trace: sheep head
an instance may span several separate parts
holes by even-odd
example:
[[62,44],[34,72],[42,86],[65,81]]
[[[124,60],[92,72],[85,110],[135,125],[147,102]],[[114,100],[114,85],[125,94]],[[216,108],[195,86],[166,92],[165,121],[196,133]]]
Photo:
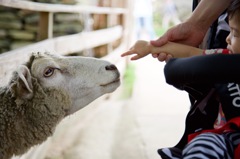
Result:
[[26,100],[32,98],[34,94],[34,90],[32,82],[32,78],[37,79],[38,83],[44,88],[53,88],[59,91],[62,91],[69,95],[71,101],[71,105],[66,111],[66,115],[72,114],[85,106],[97,98],[103,95],[103,94],[110,93],[117,89],[120,84],[119,73],[118,69],[112,64],[106,61],[99,59],[87,57],[73,56],[62,56],[54,54],[44,53],[34,53],[31,58],[29,62],[25,65],[20,66],[16,72],[17,76],[17,82],[12,89],[13,94],[18,98]]

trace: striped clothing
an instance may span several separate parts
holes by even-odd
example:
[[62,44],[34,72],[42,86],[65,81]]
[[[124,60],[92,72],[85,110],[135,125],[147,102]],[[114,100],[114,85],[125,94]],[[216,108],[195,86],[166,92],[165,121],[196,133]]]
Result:
[[198,156],[205,156],[202,158],[217,159],[240,159],[240,117],[236,117],[227,122],[225,125],[220,128],[217,129],[205,130],[191,134],[189,136],[189,142],[184,149],[182,154],[184,159],[193,158],[194,158]]
[[235,130],[235,128],[240,129],[240,117],[237,117],[230,121],[223,127],[219,129],[209,130],[205,130],[202,132],[195,133],[190,135],[190,137],[189,137],[191,141],[187,144],[183,150],[181,150],[177,148],[165,148],[161,149],[158,151],[162,158],[163,159],[218,159],[240,159],[240,131],[233,131],[232,126]]
[[[204,159],[232,159],[233,157],[233,146],[231,142],[226,136],[231,134],[222,134],[208,133],[205,133],[201,134],[195,138],[188,144],[186,146],[183,150],[182,154],[182,158],[187,159],[195,159],[199,158]],[[240,133],[238,133],[238,137],[240,134]]]

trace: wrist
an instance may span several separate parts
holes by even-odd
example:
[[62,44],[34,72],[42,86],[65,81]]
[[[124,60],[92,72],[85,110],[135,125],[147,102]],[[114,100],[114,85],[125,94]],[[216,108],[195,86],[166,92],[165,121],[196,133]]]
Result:
[[205,34],[211,25],[213,23],[210,21],[206,20],[206,17],[205,19],[199,18],[201,17],[196,18],[193,16],[190,17],[190,18],[186,20],[186,23],[188,23],[197,28],[194,29],[199,29],[197,30],[203,32],[203,34]]
[[191,51],[189,56],[193,56],[202,55],[204,51],[201,49],[194,47],[192,47]]

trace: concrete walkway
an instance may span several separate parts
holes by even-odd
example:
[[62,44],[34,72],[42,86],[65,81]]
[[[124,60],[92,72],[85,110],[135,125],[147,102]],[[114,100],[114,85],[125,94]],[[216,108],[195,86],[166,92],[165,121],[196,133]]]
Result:
[[149,56],[140,60],[132,62],[136,67],[136,79],[132,98],[125,100],[120,100],[119,95],[121,92],[121,87],[113,93],[109,100],[107,95],[95,101],[91,104],[77,113],[67,118],[59,124],[53,136],[40,146],[34,148],[25,155],[20,158],[23,159],[108,159],[160,159],[157,153],[157,148],[172,146],[176,144],[182,135],[184,127],[184,119],[189,107],[188,97],[186,93],[179,91],[165,83],[163,72],[163,68],[166,63],[161,63]]
[[136,68],[136,75],[137,77],[134,90],[133,97],[129,103],[130,107],[134,107],[134,110],[141,135],[145,145],[144,149],[146,153],[148,159],[160,159],[156,152],[158,148],[165,147],[174,146],[179,140],[184,130],[184,125],[185,117],[190,105],[187,94],[182,91],[180,91],[169,85],[165,83],[165,77],[164,79],[163,69],[166,62],[160,62],[150,56],[142,59],[135,62]]

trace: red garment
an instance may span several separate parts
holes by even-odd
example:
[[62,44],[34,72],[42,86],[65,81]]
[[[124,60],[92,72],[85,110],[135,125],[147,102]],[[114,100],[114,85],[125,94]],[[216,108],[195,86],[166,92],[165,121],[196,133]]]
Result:
[[[220,128],[216,129],[203,130],[192,134],[188,135],[188,142],[189,142],[194,138],[202,133],[210,132],[212,133],[221,134],[225,132],[237,131],[232,127],[240,129],[240,117],[235,117],[237,118],[234,118],[228,121],[225,125]],[[234,159],[240,159],[240,144],[239,144],[234,151]]]
[[[188,142],[189,142],[198,135],[202,133],[209,132],[220,134],[224,133],[222,132],[236,131],[231,128],[232,125],[236,125],[235,126],[240,129],[240,117],[235,117],[237,118],[234,118],[229,121],[224,125],[215,129],[205,130],[200,131],[192,134],[188,135]],[[232,54],[232,52],[230,50],[226,49],[212,49],[210,50],[205,50],[203,51],[203,55],[216,54]],[[234,151],[234,159],[240,159],[240,143]],[[220,105],[220,114],[223,118],[224,116]],[[225,121],[225,119],[221,119],[223,120],[222,123],[226,122]]]
[[217,54],[232,54],[232,52],[230,50],[226,49],[211,49],[209,50],[205,50],[203,51],[203,55]]

